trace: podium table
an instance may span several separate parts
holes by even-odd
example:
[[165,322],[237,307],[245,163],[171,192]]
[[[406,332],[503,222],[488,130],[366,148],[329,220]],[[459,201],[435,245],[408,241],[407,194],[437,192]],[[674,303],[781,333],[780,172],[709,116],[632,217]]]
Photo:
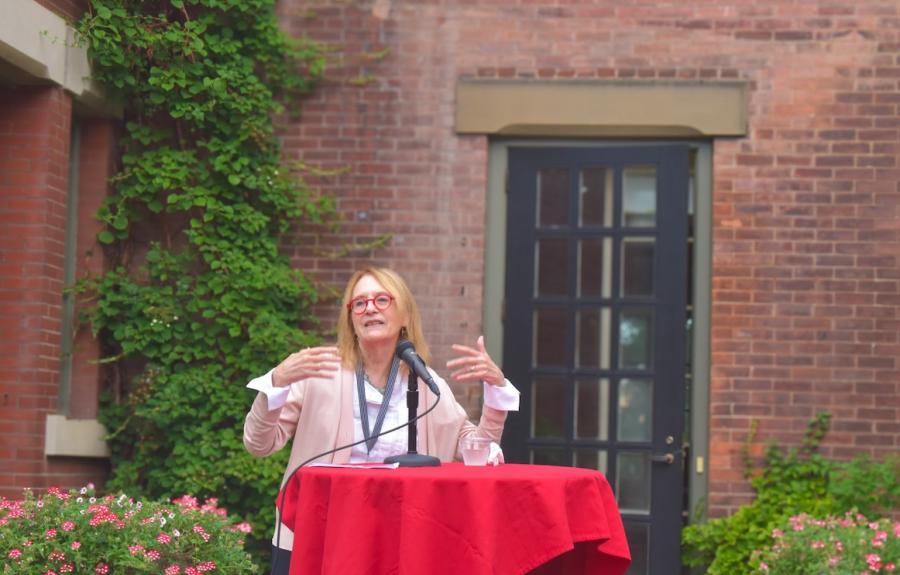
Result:
[[285,486],[278,498],[285,497],[282,521],[295,533],[290,569],[291,575],[320,574],[474,575],[565,574],[622,575],[630,565],[630,553],[614,496],[604,476],[597,471],[566,467],[506,464],[495,467],[470,467],[455,462],[437,467],[385,469],[318,467],[302,468]]

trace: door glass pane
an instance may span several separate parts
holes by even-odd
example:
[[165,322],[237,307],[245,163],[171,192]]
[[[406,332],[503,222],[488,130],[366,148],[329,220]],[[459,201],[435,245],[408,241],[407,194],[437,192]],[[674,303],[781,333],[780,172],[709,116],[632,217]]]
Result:
[[652,437],[652,399],[653,381],[649,379],[622,379],[619,384],[618,413],[618,428],[617,439],[621,441],[650,441]]
[[535,310],[533,331],[534,335],[532,355],[535,366],[560,366],[565,364],[565,345],[566,337],[567,317],[566,308],[540,308]]
[[621,291],[624,296],[648,296],[653,295],[654,289],[654,271],[655,238],[639,238],[631,237],[623,239],[622,246],[622,271],[621,275],[622,281]]
[[582,170],[580,175],[581,179],[579,191],[579,226],[596,226],[611,227],[613,218],[613,171],[605,167],[595,167]]
[[610,355],[611,313],[609,308],[592,308],[579,310],[576,315],[576,363],[578,367],[606,369],[610,368]]
[[569,219],[569,170],[555,168],[539,170],[537,177],[537,227],[554,227],[567,226]]
[[619,452],[617,459],[616,493],[621,514],[647,514],[650,510],[650,463],[648,454],[641,452]]
[[572,466],[572,455],[568,450],[564,449],[542,448],[534,448],[530,450],[530,462],[534,464],[547,465],[568,466]]
[[607,440],[609,435],[609,380],[604,378],[584,378],[576,381],[575,396],[576,405],[574,410],[576,419],[575,426],[575,438]]
[[607,472],[607,457],[608,455],[606,450],[586,449],[576,449],[575,454],[575,466],[578,467],[597,470],[605,475]]
[[652,367],[653,341],[653,314],[652,309],[638,308],[624,309],[621,313],[619,329],[619,367],[625,369],[648,369]]
[[568,271],[567,240],[563,238],[544,238],[537,241],[535,251],[535,284],[537,288],[536,296],[568,295]]
[[624,169],[622,181],[623,192],[622,225],[628,227],[652,227],[656,225],[657,188],[656,183],[656,168],[652,166],[632,166]]
[[611,297],[612,269],[612,238],[593,238],[578,241],[578,279],[579,297]]
[[565,379],[548,377],[541,377],[534,380],[532,386],[532,437],[539,438],[565,438],[565,426],[566,398],[565,389],[566,383]]
[[632,562],[626,575],[647,575],[649,548],[649,525],[645,523],[635,523],[625,521],[624,526],[632,557]]

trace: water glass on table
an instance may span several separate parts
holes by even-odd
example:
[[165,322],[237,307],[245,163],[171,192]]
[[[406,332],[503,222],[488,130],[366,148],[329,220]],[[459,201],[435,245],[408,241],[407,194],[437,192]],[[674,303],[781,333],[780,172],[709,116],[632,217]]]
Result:
[[490,445],[491,441],[489,438],[473,437],[465,437],[460,440],[460,448],[463,458],[464,464],[470,466],[483,466],[487,465],[490,453]]

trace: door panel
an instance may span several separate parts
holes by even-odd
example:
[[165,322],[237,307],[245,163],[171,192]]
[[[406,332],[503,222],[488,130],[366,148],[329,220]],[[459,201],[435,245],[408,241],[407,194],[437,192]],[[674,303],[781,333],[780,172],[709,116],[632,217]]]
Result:
[[504,332],[504,370],[522,391],[522,412],[508,421],[503,447],[509,461],[596,468],[605,473],[616,493],[635,558],[630,574],[672,573],[671,566],[678,564],[683,484],[684,327],[687,275],[688,147],[677,145],[618,148],[509,148],[507,263]]

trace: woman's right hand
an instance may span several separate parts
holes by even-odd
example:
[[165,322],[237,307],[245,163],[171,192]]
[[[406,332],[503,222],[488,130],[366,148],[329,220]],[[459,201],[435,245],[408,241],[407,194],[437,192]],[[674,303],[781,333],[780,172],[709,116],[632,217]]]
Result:
[[292,354],[282,361],[272,372],[272,383],[274,387],[283,387],[300,380],[312,377],[327,377],[340,369],[341,362],[337,347],[331,346],[322,346],[320,347],[307,348]]

